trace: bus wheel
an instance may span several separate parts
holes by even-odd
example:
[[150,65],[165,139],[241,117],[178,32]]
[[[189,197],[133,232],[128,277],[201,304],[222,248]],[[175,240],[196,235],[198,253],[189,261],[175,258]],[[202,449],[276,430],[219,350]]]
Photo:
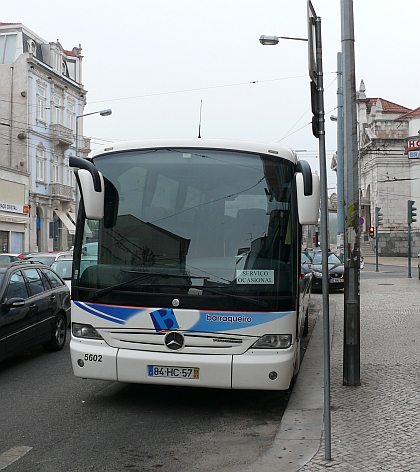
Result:
[[295,363],[295,367],[293,370],[293,375],[294,379],[296,379],[298,372],[299,374],[300,364],[300,340],[298,341],[296,341],[296,352]]
[[302,334],[304,338],[305,337],[309,334],[309,306],[308,306],[305,312],[305,318],[303,332]]
[[48,351],[58,351],[63,349],[66,339],[66,320],[63,314],[59,313],[55,319],[53,324],[53,328],[51,334],[51,339],[47,343],[43,344],[44,349]]
[[296,345],[297,349],[295,357],[295,362],[293,374],[290,385],[292,386],[295,382],[297,378],[300,368],[300,359],[301,361],[300,354],[300,340],[298,341],[296,341]]

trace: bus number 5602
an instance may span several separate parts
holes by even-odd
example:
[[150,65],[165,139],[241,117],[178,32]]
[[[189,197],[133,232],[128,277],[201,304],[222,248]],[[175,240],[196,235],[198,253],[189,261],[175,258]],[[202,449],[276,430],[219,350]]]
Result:
[[102,355],[86,354],[84,355],[84,359],[85,361],[94,362],[102,362]]

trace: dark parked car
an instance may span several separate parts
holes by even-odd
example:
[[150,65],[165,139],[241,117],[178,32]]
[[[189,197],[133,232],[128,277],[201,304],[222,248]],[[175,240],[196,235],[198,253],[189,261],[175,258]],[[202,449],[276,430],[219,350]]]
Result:
[[66,331],[70,321],[70,292],[63,280],[51,269],[43,263],[24,262],[0,263],[0,361],[14,355],[23,350],[34,346],[41,345],[48,351],[57,351],[63,349],[66,338]]
[[[302,254],[302,266],[305,271],[312,271],[313,274],[312,285],[313,290],[322,290],[322,250],[316,250],[314,251],[304,251]],[[328,275],[329,289],[332,290],[344,288],[344,264],[334,253],[330,252],[328,254]]]

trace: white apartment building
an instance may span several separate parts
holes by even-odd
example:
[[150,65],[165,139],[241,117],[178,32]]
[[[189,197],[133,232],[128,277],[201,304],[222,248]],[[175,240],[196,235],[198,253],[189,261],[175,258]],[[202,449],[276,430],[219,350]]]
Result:
[[[383,215],[383,226],[379,226],[378,235],[379,239],[378,250],[380,256],[408,256],[408,200],[414,200],[420,215],[420,107],[413,110],[381,98],[367,98],[365,84],[361,81],[357,99],[358,113],[359,164],[360,186],[360,214],[364,221],[362,226],[361,239],[367,241],[370,226],[376,226],[375,215],[375,208],[379,207]],[[412,255],[420,254],[420,216],[418,216],[417,221],[411,224]]]
[[[47,42],[22,24],[0,23],[0,134],[0,252],[13,252],[63,250],[72,245],[75,229],[75,182],[73,170],[69,166],[69,157],[76,152],[76,117],[82,115],[86,101],[86,92],[82,84],[82,62],[81,47],[75,47],[70,51],[63,48],[59,41]],[[90,140],[79,136],[79,155],[86,155],[90,150]]]

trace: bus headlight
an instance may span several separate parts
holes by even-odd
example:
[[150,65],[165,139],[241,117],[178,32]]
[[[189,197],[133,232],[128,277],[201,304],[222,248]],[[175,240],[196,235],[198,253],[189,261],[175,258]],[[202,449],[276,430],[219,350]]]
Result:
[[285,349],[290,347],[292,340],[292,335],[288,334],[286,335],[263,335],[254,343],[253,348],[276,349]]
[[103,340],[102,336],[101,336],[93,326],[89,325],[76,323],[72,323],[72,332],[73,336],[81,338],[94,339],[98,339]]

